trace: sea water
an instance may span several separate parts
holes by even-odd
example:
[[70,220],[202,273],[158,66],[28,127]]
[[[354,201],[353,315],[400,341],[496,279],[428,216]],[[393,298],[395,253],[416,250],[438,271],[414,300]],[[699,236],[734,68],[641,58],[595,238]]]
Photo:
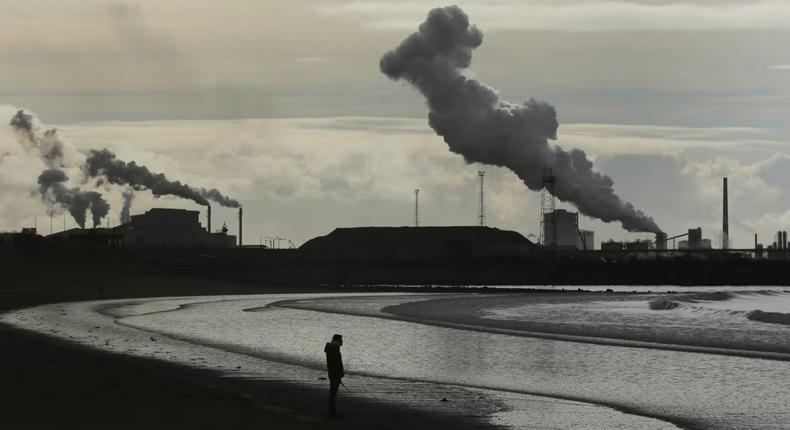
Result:
[[[666,421],[701,428],[788,428],[790,396],[787,360],[760,358],[759,353],[787,351],[789,326],[751,320],[744,314],[716,312],[733,303],[731,311],[747,313],[767,296],[771,302],[786,300],[786,293],[781,290],[757,293],[732,293],[729,298],[680,295],[600,295],[548,294],[494,295],[436,295],[368,294],[337,297],[305,295],[222,298],[181,298],[54,306],[3,316],[3,321],[57,333],[85,343],[176,361],[199,357],[203,366],[230,366],[240,359],[248,372],[274,378],[304,378],[298,369],[323,370],[322,345],[336,332],[343,333],[346,342],[343,351],[350,380],[372,385],[374,380],[409,381],[485,390],[515,400],[490,415],[493,422],[526,429],[540,423],[561,428],[670,428]],[[703,352],[673,351],[671,342],[684,338],[691,347],[695,332],[720,341]],[[173,345],[152,347],[143,335],[129,343],[116,343],[120,337],[133,337],[124,328],[168,337]],[[536,338],[525,334],[548,327],[556,334],[572,334],[585,342]],[[732,338],[732,333],[761,332],[755,345],[721,341]],[[117,324],[98,335],[100,315],[86,319],[87,312],[100,311]],[[753,358],[716,353],[717,348],[756,352]],[[662,299],[674,301],[681,305],[653,310],[649,304]],[[618,413],[614,409],[664,419],[664,423]],[[196,352],[197,346],[227,352],[216,355]],[[540,399],[554,400],[550,408],[535,408]],[[702,316],[688,305],[711,309]],[[585,410],[584,404],[607,405],[615,409],[596,407]],[[257,366],[255,359],[278,365]],[[595,343],[596,338],[608,340],[606,344]],[[712,335],[723,329],[728,335]],[[420,403],[420,398],[401,401]],[[637,347],[627,341],[644,342]],[[771,311],[786,309],[779,305]]]

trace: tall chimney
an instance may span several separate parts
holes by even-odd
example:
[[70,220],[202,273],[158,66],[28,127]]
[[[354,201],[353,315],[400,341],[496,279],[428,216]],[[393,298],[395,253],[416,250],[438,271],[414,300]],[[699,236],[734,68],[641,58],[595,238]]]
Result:
[[242,238],[243,238],[242,234],[243,230],[242,231],[243,225],[243,208],[239,206],[238,218],[239,216],[238,225],[238,246],[242,246],[243,243]]
[[208,205],[207,208],[207,231],[209,234],[213,231],[211,229],[212,215],[212,210],[210,205]]
[[722,245],[722,249],[729,249],[729,239],[728,216],[728,198],[727,177],[723,177],[723,204]]

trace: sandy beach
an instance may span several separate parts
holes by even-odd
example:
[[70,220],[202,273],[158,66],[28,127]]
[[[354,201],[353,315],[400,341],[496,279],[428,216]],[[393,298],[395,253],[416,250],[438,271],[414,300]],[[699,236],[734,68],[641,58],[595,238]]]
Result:
[[[690,359],[739,369],[746,365],[775,374],[776,361],[748,363],[719,354],[690,357],[687,351],[676,356],[672,347],[640,344],[638,348],[618,348],[630,341],[617,341],[615,350],[600,341],[563,342],[564,335],[518,337],[471,318],[473,331],[457,330],[450,317],[467,318],[501,299],[511,307],[523,300],[532,313],[542,309],[544,299],[574,312],[594,311],[605,303],[632,303],[640,309],[650,293],[590,291],[565,288],[532,290],[511,288],[470,290],[462,287],[328,286],[266,286],[162,275],[154,272],[125,270],[101,274],[63,268],[56,273],[8,269],[0,294],[4,313],[0,325],[4,346],[0,354],[5,389],[1,395],[10,412],[0,420],[15,427],[46,428],[56,425],[85,428],[104,428],[111,421],[123,428],[188,426],[202,428],[361,428],[607,428],[714,428],[715,408],[699,402],[717,393],[697,398],[694,389],[686,393],[696,406],[679,415],[673,399],[662,394],[680,392],[672,381],[652,380],[679,370],[670,363]],[[320,347],[326,331],[338,329],[355,341],[347,345],[351,389],[342,390],[339,405],[345,416],[341,421],[328,419],[326,408],[327,390]],[[650,405],[664,404],[657,409],[630,403],[627,392],[654,392]],[[581,368],[572,357],[608,357],[605,362],[593,360],[596,372],[568,371]],[[495,355],[476,355],[472,361],[449,350],[473,351],[478,347]],[[771,405],[747,422],[770,423]],[[693,376],[707,378],[706,387],[725,386],[723,381],[704,373]],[[606,387],[604,397],[588,387]],[[657,368],[649,376],[641,363]],[[403,307],[408,314],[391,313]],[[694,369],[690,361],[680,368]],[[661,372],[659,362],[670,366]]]
[[[5,408],[0,421],[5,428],[105,428],[109,425],[115,428],[265,428],[303,429],[335,427],[339,424],[326,418],[326,391],[300,388],[281,381],[254,381],[254,399],[250,394],[251,383],[240,378],[221,378],[216,374],[166,363],[99,351],[68,343],[53,337],[20,330],[0,323],[0,379],[3,383],[0,399]],[[205,280],[124,273],[106,277],[89,276],[85,272],[33,273],[9,268],[4,274],[0,289],[0,312],[47,303],[98,299],[213,294],[235,294],[332,291],[326,288],[254,286]],[[344,410],[351,412],[342,422],[342,428],[463,428],[467,420],[415,412],[380,404],[370,404],[346,397],[341,400]]]

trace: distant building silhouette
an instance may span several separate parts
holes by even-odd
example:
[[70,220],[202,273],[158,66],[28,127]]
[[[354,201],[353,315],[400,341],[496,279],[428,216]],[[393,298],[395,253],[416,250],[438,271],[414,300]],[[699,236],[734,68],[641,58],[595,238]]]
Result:
[[647,240],[638,240],[634,241],[625,243],[625,249],[629,251],[647,251],[653,248],[651,242]]
[[577,248],[584,250],[595,250],[595,241],[594,232],[589,230],[579,230],[579,237],[577,241]]
[[341,228],[336,229],[328,235],[311,239],[299,248],[300,254],[316,259],[367,261],[410,261],[456,259],[472,259],[506,257],[526,257],[535,251],[536,247],[533,243],[517,232],[500,230],[495,228],[458,226],[454,227],[375,227]]
[[544,219],[542,224],[544,229],[543,234],[546,246],[566,249],[570,248],[591,250],[594,249],[594,232],[587,230],[580,230],[578,224],[578,213],[568,211],[561,209],[557,209],[553,211],[543,214]]
[[235,246],[236,236],[226,235],[227,229],[218,233],[209,232],[203,228],[199,221],[200,212],[192,210],[155,208],[143,214],[132,215],[130,223],[119,226],[115,230],[125,237],[127,247],[137,248],[142,247],[163,247],[182,248],[197,247],[201,246],[227,248]]
[[610,240],[601,243],[601,250],[604,251],[622,251],[626,248],[624,243],[619,241],[615,241],[610,239]]
[[131,222],[112,228],[102,228],[86,229],[76,228],[52,234],[48,238],[65,241],[70,245],[81,247],[134,248],[196,248],[200,247],[221,248],[235,247],[236,237],[231,235],[227,235],[227,227],[220,232],[211,233],[202,227],[199,221],[200,211],[177,209],[154,208],[143,214],[131,215]]
[[71,229],[55,233],[48,236],[49,239],[67,241],[69,246],[79,248],[123,248],[125,244],[125,237],[112,229],[102,228],[85,229],[77,228]]

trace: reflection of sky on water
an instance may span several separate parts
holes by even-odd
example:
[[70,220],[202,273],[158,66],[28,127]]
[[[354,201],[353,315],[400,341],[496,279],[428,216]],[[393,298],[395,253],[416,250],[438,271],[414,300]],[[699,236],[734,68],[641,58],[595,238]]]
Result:
[[[433,326],[379,318],[278,307],[266,307],[250,313],[241,310],[265,306],[271,301],[291,297],[266,297],[189,305],[177,311],[124,317],[121,323],[166,334],[175,338],[267,359],[296,364],[321,371],[324,367],[323,344],[337,331],[347,339],[343,351],[352,382],[370,380],[362,375],[375,375],[552,395],[609,404],[654,415],[694,422],[706,428],[783,428],[788,420],[786,405],[790,403],[790,388],[785,385],[787,362],[641,348],[629,348],[541,339]],[[341,313],[346,305],[358,312],[376,315],[382,306],[414,301],[414,298],[381,297],[318,301],[307,305],[318,305]],[[448,302],[446,308],[463,315],[477,299],[466,298]],[[596,412],[589,415],[601,429],[606,419],[594,416]],[[145,312],[145,303],[131,313]],[[622,428],[643,428],[632,422]],[[152,300],[158,311],[164,307]],[[183,303],[186,299],[177,299],[172,303]],[[300,373],[292,369],[293,378]]]
[[[199,303],[226,299],[222,297],[129,300],[48,305],[1,315],[0,320],[105,350],[222,371],[229,376],[234,375],[257,380],[285,381],[295,386],[325,390],[326,382],[319,379],[325,372],[322,345],[334,331],[352,333],[349,321],[357,329],[363,328],[368,318],[350,317],[338,321],[337,315],[267,307],[265,312],[242,312],[248,307],[261,307],[278,300],[322,296],[301,294],[267,296],[227,297],[228,301],[211,304]],[[361,348],[367,344],[361,336],[351,334],[354,341],[343,348],[346,364],[350,374],[346,381],[353,391],[351,395],[379,403],[402,405],[436,414],[463,417],[463,422],[474,428],[484,422],[515,428],[663,429],[676,428],[664,422],[587,403],[508,392],[419,381],[418,377],[399,379],[366,376],[359,374],[371,364]],[[414,353],[391,360],[386,367],[392,369],[413,368],[416,361],[422,369],[437,364],[425,359],[419,350],[437,347],[435,339],[420,335],[419,325],[382,327],[381,337],[375,341],[382,353],[392,352],[386,345],[386,336],[413,338],[419,342],[410,346]],[[156,332],[138,330],[124,325],[133,321],[144,325],[157,320],[165,325],[154,327]],[[343,423],[349,429],[359,428],[359,424],[383,419],[377,416],[369,416],[367,421]],[[312,414],[324,417],[323,401]],[[375,410],[354,412],[357,417],[374,414]],[[287,403],[275,406],[288,410],[295,405]],[[363,299],[359,305],[366,303],[370,307],[370,299]],[[378,295],[376,300],[386,300],[386,295]],[[450,402],[438,402],[447,397]],[[166,330],[171,336],[162,336]]]

